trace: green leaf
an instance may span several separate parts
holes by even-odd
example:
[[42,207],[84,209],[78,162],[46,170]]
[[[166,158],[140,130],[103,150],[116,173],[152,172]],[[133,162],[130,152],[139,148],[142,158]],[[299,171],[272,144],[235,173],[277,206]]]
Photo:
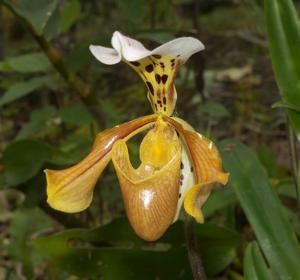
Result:
[[[266,19],[269,43],[273,67],[275,73],[276,79],[284,104],[291,104],[296,108],[300,107],[300,38],[300,32],[299,19],[295,8],[291,0],[265,0],[265,15]],[[299,141],[300,138],[300,116],[298,112],[293,109],[289,108],[288,115]]]
[[43,34],[46,26],[55,12],[56,8],[57,8],[58,0],[40,0],[36,1],[28,0],[21,0],[17,1],[3,0],[9,6],[21,17],[25,19],[31,23],[38,34]]
[[58,114],[64,122],[71,124],[78,125],[85,125],[89,124],[93,122],[93,118],[91,114],[89,112],[86,107],[83,103],[75,103],[77,104],[67,107],[65,107],[59,110]]
[[81,134],[72,134],[67,137],[60,147],[60,150],[64,153],[70,156],[71,155],[74,160],[74,164],[75,163],[79,161],[90,152],[93,143],[93,139],[90,134],[83,133]]
[[297,106],[288,102],[284,101],[277,101],[279,102],[275,102],[272,106],[272,108],[286,108],[294,111],[298,113],[300,113],[300,107]]
[[59,27],[60,13],[59,8],[57,5],[53,12],[45,27],[43,31],[43,33],[46,39],[50,40],[54,38],[59,32]]
[[214,117],[219,117],[219,118],[231,116],[228,110],[221,104],[219,103],[209,102],[204,104],[199,105],[198,110],[201,112],[209,114]]
[[[162,239],[155,243],[147,243],[138,238],[128,223],[127,219],[116,219],[112,223],[94,230],[74,229],[65,231],[52,236],[40,238],[32,242],[33,248],[41,255],[50,262],[50,267],[57,267],[80,277],[86,277],[90,276],[98,277],[102,276],[106,279],[141,279],[142,274],[144,279],[153,279],[157,278],[164,279],[191,279],[191,275],[185,246],[183,222],[178,222],[171,227]],[[243,243],[243,239],[236,233],[224,229],[211,224],[197,225],[197,235],[201,249],[201,253],[206,271],[210,275],[215,274],[223,270],[232,260],[235,255],[235,248]]]
[[88,52],[87,53],[88,46],[89,45],[82,42],[77,46],[75,45],[70,51],[64,59],[69,72],[74,74],[79,72],[86,68],[92,60],[92,59]]
[[280,279],[300,279],[299,261],[300,257],[300,247],[291,225],[282,210],[281,203],[278,198],[268,180],[265,170],[253,152],[244,145],[236,141],[227,140],[220,144],[223,156],[224,167],[230,174],[230,185],[234,190],[247,217],[254,231],[265,256],[271,268]]
[[27,137],[42,130],[43,130],[51,118],[53,118],[56,114],[56,108],[53,106],[44,106],[46,107],[32,111],[31,115],[30,116],[30,122],[23,126],[21,130],[18,134],[15,140],[19,140]]
[[268,267],[264,259],[256,242],[251,242],[248,246],[245,253],[244,258],[244,265],[243,263],[245,280],[269,280],[273,279],[270,272]]
[[23,268],[25,273],[28,278],[26,279],[33,279],[33,270],[35,266],[32,262],[31,254],[31,250],[29,248],[29,242],[38,231],[45,229],[50,227],[51,223],[50,218],[37,208],[32,209],[21,209],[16,212],[13,216],[10,222],[9,232],[10,236],[10,241],[7,247],[8,253],[11,259],[16,262],[22,262]]
[[2,70],[0,67],[0,71],[11,71],[11,70],[23,73],[44,72],[48,71],[50,67],[50,63],[47,57],[42,53],[30,53],[32,54],[27,54],[9,58],[5,59],[4,63],[5,67],[4,66]]
[[294,182],[293,178],[286,178],[282,180],[278,182],[278,183],[276,186],[277,193],[281,195],[296,199],[297,197],[295,186],[295,182]]
[[106,117],[106,123],[107,127],[111,127],[115,126],[124,121],[122,118],[122,116],[119,112],[116,106],[112,101],[108,100],[101,100],[100,103],[101,109],[104,113]]
[[0,99],[0,106],[6,105],[7,104],[20,98],[30,93],[39,88],[44,86],[51,87],[57,85],[57,80],[52,77],[54,76],[42,76],[44,77],[39,77],[33,78],[27,81],[17,83],[13,86],[7,91],[4,94]]
[[259,159],[266,169],[270,177],[278,178],[280,174],[280,172],[279,167],[273,154],[271,150],[266,146],[260,145],[256,147],[256,152]]
[[12,142],[6,149],[3,154],[3,160],[5,168],[5,177],[8,184],[13,186],[18,185],[27,181],[37,175],[41,170],[45,163],[53,164],[57,166],[67,166],[75,163],[75,159],[77,160],[78,158],[72,155],[55,148],[45,143],[39,141],[31,140],[19,140],[21,141]]
[[39,172],[43,165],[52,155],[52,151],[51,147],[41,142],[29,140],[21,140],[23,141],[14,142],[9,145],[3,154],[3,159],[5,167],[5,176],[7,181],[9,185],[17,185],[26,181],[35,176]]
[[[242,236],[235,232],[231,230],[216,226],[215,224],[206,223],[201,225],[197,225],[196,229],[196,233],[198,238],[198,242],[199,252],[202,258],[203,265],[208,276],[212,276],[217,274],[224,270],[233,261],[236,256],[236,248],[243,244],[244,240]],[[178,233],[175,235],[179,235]]]
[[134,23],[141,22],[144,18],[146,16],[147,10],[147,5],[145,0],[124,0],[122,1],[118,1],[117,3],[119,7],[119,8],[122,12],[127,17],[128,21],[133,21]]
[[283,211],[285,213],[286,217],[290,222],[293,227],[294,230],[298,237],[300,237],[300,221],[298,213],[293,211],[286,207],[287,206],[282,205]]
[[77,0],[70,0],[61,11],[60,13],[60,17],[59,28],[60,32],[66,32],[75,22],[79,17],[81,13],[81,11],[80,2]]
[[219,190],[214,191],[210,196],[208,200],[205,204],[203,208],[203,212],[205,217],[207,217],[224,208],[237,202],[237,199],[235,194],[232,188],[227,188],[226,186],[226,188]]

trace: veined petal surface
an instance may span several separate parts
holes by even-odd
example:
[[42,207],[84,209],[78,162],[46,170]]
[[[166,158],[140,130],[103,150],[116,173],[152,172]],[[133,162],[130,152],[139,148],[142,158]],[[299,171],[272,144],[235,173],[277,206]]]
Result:
[[72,213],[81,211],[87,208],[90,204],[92,199],[94,187],[99,177],[111,158],[111,150],[114,143],[120,139],[127,139],[150,126],[157,118],[156,114],[140,118],[104,131],[98,134],[96,138],[91,152],[81,161],[77,164],[69,168],[62,170],[45,170],[47,181],[47,188],[48,202],[51,207],[60,211]]
[[204,220],[201,208],[209,196],[213,183],[220,183],[224,185],[227,183],[229,174],[224,172],[223,170],[221,158],[217,149],[213,142],[202,135],[192,130],[191,126],[185,123],[184,121],[177,118],[171,118],[165,117],[166,120],[174,126],[179,133],[185,144],[188,152],[188,156],[191,160],[193,169],[191,171],[194,175],[195,184],[190,186],[184,185],[182,192],[186,193],[184,200],[184,205],[186,212],[195,218],[199,222],[203,222]]
[[145,240],[152,241],[156,240],[162,236],[172,222],[175,216],[179,192],[180,161],[181,153],[181,147],[180,142],[173,127],[165,123],[156,124],[156,126],[148,132],[143,141],[140,148],[141,165],[135,170],[130,163],[128,151],[125,141],[121,140],[114,145],[112,155],[112,159],[118,176],[128,218],[136,233]]

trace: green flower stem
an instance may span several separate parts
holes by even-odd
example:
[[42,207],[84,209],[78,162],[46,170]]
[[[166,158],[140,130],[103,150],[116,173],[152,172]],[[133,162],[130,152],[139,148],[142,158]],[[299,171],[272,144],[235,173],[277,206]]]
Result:
[[291,159],[291,164],[296,191],[297,198],[298,202],[298,205],[300,205],[299,186],[298,175],[298,168],[299,168],[297,151],[295,135],[294,131],[289,121],[287,119],[288,125],[288,134],[289,144]]
[[187,248],[188,253],[189,261],[191,267],[193,278],[195,280],[207,280],[207,276],[206,275],[203,267],[201,258],[199,254],[196,234],[195,229],[195,222],[193,218],[187,215],[186,214],[184,219],[185,229],[185,236]]

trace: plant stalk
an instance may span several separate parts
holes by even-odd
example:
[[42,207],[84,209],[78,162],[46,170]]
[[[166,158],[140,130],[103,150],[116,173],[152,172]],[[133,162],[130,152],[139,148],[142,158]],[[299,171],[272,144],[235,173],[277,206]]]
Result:
[[88,85],[86,85],[78,75],[71,75],[68,70],[65,64],[59,51],[54,47],[51,44],[44,35],[38,34],[30,22],[26,19],[17,14],[15,10],[9,4],[4,1],[0,1],[0,3],[8,9],[12,14],[22,22],[23,26],[28,30],[39,45],[41,49],[47,56],[54,68],[64,80],[73,93],[80,97],[81,100],[95,117],[98,122],[103,118],[103,114],[100,109],[98,101],[96,97],[91,91]]
[[288,131],[288,138],[289,142],[290,154],[291,164],[294,182],[295,186],[298,205],[300,205],[300,197],[299,192],[300,192],[299,188],[298,173],[299,166],[298,159],[296,143],[296,139],[295,134],[290,122],[287,119]]
[[193,218],[187,215],[185,215],[184,224],[185,222],[185,236],[188,254],[189,261],[192,272],[193,278],[195,280],[207,280],[207,276],[206,275],[203,267],[201,258],[199,254],[198,245],[195,229],[195,222]]

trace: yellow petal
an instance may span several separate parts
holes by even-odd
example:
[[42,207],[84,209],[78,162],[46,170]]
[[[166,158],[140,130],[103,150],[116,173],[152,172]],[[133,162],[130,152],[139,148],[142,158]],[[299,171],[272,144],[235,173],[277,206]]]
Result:
[[178,70],[183,61],[178,56],[163,55],[152,55],[135,62],[127,62],[136,72],[140,74],[146,85],[148,89],[148,98],[151,104],[152,108],[154,112],[159,113],[170,116],[173,113],[177,98],[177,93],[174,84],[174,80],[176,76]]
[[222,161],[218,151],[214,143],[202,135],[198,133],[190,131],[185,131],[184,138],[188,146],[193,163],[196,179],[199,184],[208,184],[218,182],[224,185],[227,183],[229,174],[223,172]]
[[164,116],[164,119],[174,126],[179,133],[181,137],[186,145],[189,152],[190,157],[193,163],[194,172],[195,174],[197,184],[208,184],[218,182],[224,185],[227,183],[229,175],[228,173],[224,173],[222,165],[222,161],[218,151],[215,145],[212,141],[200,134],[191,129],[185,122],[179,124],[178,118],[175,119]]
[[[141,146],[147,147],[154,152],[152,160],[150,154],[143,154],[141,166],[135,170],[130,163],[128,151],[125,141],[121,140],[114,145],[112,154],[112,158],[117,174],[119,180],[127,214],[129,220],[136,233],[145,240],[152,241],[156,240],[162,236],[174,219],[178,199],[179,189],[181,146],[176,134],[173,128],[167,125],[168,129],[164,125],[161,127],[156,127],[145,136],[145,141]],[[160,151],[154,151],[160,149],[168,153],[168,145],[160,146],[155,146],[162,142],[169,143],[173,153],[171,158],[162,156]],[[146,152],[142,150],[142,154]],[[151,143],[150,139],[154,140]],[[169,137],[163,134],[169,135]]]
[[114,143],[119,139],[127,139],[150,126],[152,122],[156,120],[158,116],[152,115],[143,117],[110,129],[108,129],[98,134],[95,140],[92,151],[79,163],[69,168],[62,170],[45,170],[47,181],[47,188],[48,202],[51,207],[60,211],[72,213],[81,211],[87,208],[90,204],[92,199],[94,187],[99,177],[111,158],[111,150]]
[[220,183],[224,185],[227,183],[229,175],[223,171],[222,162],[221,158],[217,149],[213,142],[202,135],[192,130],[192,128],[183,121],[179,119],[173,119],[165,117],[166,120],[173,125],[180,134],[186,146],[186,148],[189,152],[189,156],[193,165],[193,171],[195,178],[195,184],[189,188],[184,199],[184,205],[186,212],[195,218],[199,222],[203,222],[203,215],[201,211],[201,208],[209,196],[213,183]]
[[[65,212],[72,213],[81,211],[87,208],[90,204],[92,200],[93,192],[94,187],[100,175],[110,160],[110,152],[96,163],[92,164],[91,159],[90,161],[91,156],[86,158],[86,159],[75,166],[64,170],[45,170],[47,181],[47,193],[48,197],[47,202],[53,208]],[[67,177],[70,171],[72,171],[69,176],[73,177]]]
[[184,200],[184,207],[186,212],[190,215],[195,218],[198,223],[203,223],[204,221],[204,217],[202,212],[201,209],[203,205],[209,196],[212,188],[212,184],[204,185],[197,184],[192,186],[187,193],[186,196]]

